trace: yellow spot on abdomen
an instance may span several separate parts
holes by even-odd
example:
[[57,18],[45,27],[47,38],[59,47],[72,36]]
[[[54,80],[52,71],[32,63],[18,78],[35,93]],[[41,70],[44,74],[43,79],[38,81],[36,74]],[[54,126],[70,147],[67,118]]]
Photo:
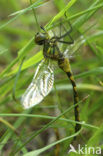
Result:
[[70,76],[70,78],[73,82],[74,80],[73,76]]
[[77,90],[76,86],[75,85],[74,87],[73,87],[76,92]]

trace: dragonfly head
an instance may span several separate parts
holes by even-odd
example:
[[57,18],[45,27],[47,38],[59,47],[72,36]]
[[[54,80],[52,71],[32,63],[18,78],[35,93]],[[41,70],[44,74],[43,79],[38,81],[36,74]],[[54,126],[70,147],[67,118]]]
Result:
[[38,32],[35,36],[35,43],[39,45],[43,45],[45,40],[47,39],[46,33],[42,33]]

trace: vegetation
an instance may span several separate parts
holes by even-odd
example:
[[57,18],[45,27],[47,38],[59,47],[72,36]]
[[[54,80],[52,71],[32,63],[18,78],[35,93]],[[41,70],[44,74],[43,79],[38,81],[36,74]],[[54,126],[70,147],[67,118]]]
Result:
[[[3,155],[18,156],[22,155],[27,156],[35,156],[39,155],[52,156],[57,155],[61,156],[68,155],[72,156],[75,153],[68,153],[69,148],[71,143],[78,150],[77,145],[92,147],[99,147],[103,149],[102,141],[103,139],[103,120],[102,116],[103,112],[102,106],[103,102],[103,44],[103,9],[102,11],[103,4],[103,0],[93,0],[89,1],[85,0],[73,0],[69,1],[63,0],[38,0],[32,1],[32,5],[29,1],[19,0],[12,0],[8,2],[5,0],[0,0],[0,15],[1,19],[0,26],[0,95],[0,119],[1,123],[0,128],[0,154]],[[73,30],[71,35],[75,42],[80,38],[84,41],[77,51],[75,51],[75,47],[77,49],[76,43],[74,43],[74,48],[75,53],[71,52],[69,55],[71,65],[77,86],[80,100],[79,104],[80,108],[80,116],[82,128],[79,132],[75,133],[74,129],[75,125],[72,87],[66,75],[59,68],[55,68],[55,82],[53,90],[40,104],[30,109],[24,110],[20,102],[15,102],[12,96],[14,91],[17,99],[20,98],[30,83],[38,64],[43,59],[42,47],[37,46],[34,41],[34,37],[38,30],[36,21],[33,14],[32,7],[36,10],[35,11],[39,25],[44,26],[47,31],[60,28],[59,26],[62,18],[62,23],[66,28],[68,20],[72,25]],[[21,72],[18,71],[24,57],[26,57],[22,65]],[[72,142],[75,135],[76,137],[75,143]],[[67,18],[63,17],[66,11]]]

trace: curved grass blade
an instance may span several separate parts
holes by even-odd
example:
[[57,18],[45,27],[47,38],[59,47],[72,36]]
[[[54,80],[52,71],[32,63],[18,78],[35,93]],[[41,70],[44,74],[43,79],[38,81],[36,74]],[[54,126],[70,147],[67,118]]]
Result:
[[37,156],[41,154],[43,152],[44,152],[54,146],[68,140],[68,139],[73,138],[80,134],[80,133],[82,130],[82,129],[76,133],[72,135],[59,140],[51,144],[50,144],[47,146],[43,148],[30,152],[27,153],[22,156]]
[[41,6],[46,3],[46,2],[42,0],[39,0],[37,1],[31,5],[29,7],[22,10],[20,10],[16,12],[11,14],[10,16],[12,16],[17,15],[11,19],[7,22],[1,25],[0,24],[0,29],[2,29],[10,23],[17,19],[19,16],[25,13],[33,8],[37,8]]
[[[35,133],[30,139],[29,137],[29,141],[28,139],[18,150],[17,148],[17,152],[16,150],[15,153],[19,152],[23,147],[35,137],[45,130],[50,126],[62,116],[75,107],[73,106],[72,106],[67,109],[57,117],[51,121],[42,128]],[[83,101],[81,101],[77,104],[79,104]]]
[[18,57],[9,64],[6,69],[5,68],[3,72],[1,72],[0,77],[1,78],[2,77],[9,72],[14,65],[20,60],[18,59],[23,59],[23,58],[27,53],[29,51],[34,47],[34,38],[33,38],[21,49],[18,53]]
[[52,24],[63,16],[64,16],[64,14],[74,3],[78,0],[71,0],[66,6],[66,7],[61,10],[49,23],[45,26],[45,29],[48,29],[48,26],[49,28]]

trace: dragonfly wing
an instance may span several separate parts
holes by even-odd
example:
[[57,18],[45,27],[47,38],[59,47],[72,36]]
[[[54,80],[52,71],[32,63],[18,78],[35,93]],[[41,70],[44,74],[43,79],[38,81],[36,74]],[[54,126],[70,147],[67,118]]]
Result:
[[75,40],[74,43],[74,44],[67,46],[69,47],[65,49],[64,54],[67,58],[69,55],[69,57],[74,55],[74,53],[76,53],[79,49],[86,41],[84,37],[82,36],[81,36]]
[[40,103],[44,98],[46,96],[47,96],[52,89],[54,80],[53,68],[52,67],[50,64],[50,63],[47,62],[46,64],[44,59],[38,66],[33,78],[32,82],[31,83],[21,98],[21,102],[23,106],[25,109],[35,106],[35,105]]

